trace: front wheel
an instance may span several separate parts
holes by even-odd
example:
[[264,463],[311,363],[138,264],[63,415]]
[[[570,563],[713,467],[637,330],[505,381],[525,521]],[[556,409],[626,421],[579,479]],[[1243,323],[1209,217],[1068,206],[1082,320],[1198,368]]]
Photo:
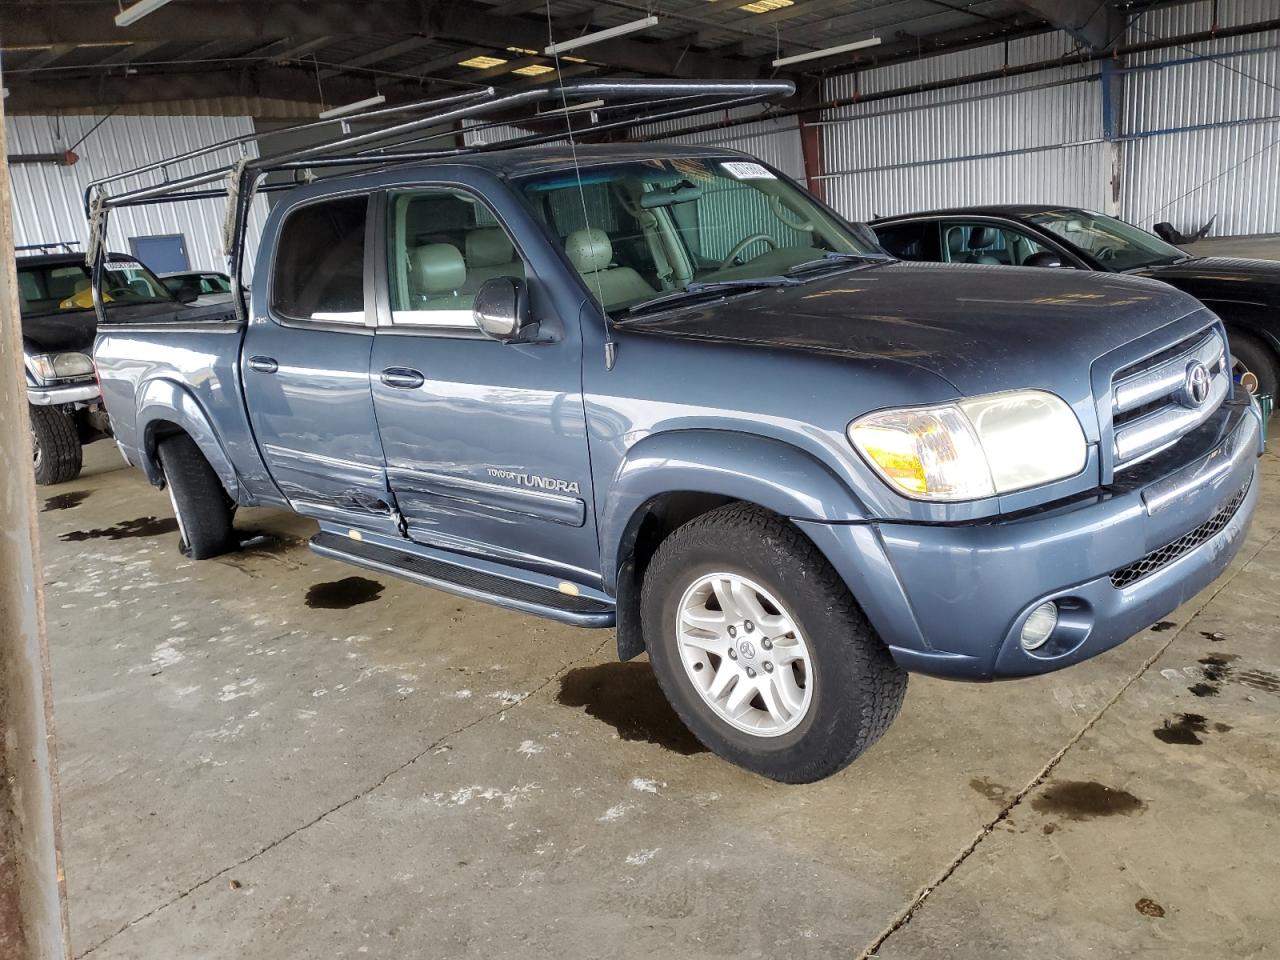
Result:
[[33,462],[35,481],[38,485],[53,485],[71,481],[80,474],[82,466],[82,447],[76,422],[70,414],[55,406],[29,406],[33,452]]
[[748,504],[732,504],[699,517],[675,531],[660,545],[645,574],[642,598],[643,627],[656,677],[677,714],[704,745],[736,764],[773,779],[793,783],[810,782],[831,775],[851,763],[884,733],[898,713],[908,680],[871,627],[842,580],[813,544],[788,521]]
[[1232,376],[1236,383],[1249,394],[1265,394],[1275,398],[1277,387],[1277,372],[1272,355],[1262,344],[1252,338],[1242,334],[1232,333],[1229,337],[1229,348],[1232,360]]

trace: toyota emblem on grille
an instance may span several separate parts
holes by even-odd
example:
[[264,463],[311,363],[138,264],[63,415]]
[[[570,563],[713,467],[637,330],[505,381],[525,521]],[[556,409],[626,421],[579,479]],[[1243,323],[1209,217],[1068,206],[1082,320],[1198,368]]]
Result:
[[1209,370],[1203,362],[1193,361],[1187,368],[1183,390],[1183,402],[1186,407],[1197,408],[1203,406],[1208,399],[1210,391],[1210,377]]

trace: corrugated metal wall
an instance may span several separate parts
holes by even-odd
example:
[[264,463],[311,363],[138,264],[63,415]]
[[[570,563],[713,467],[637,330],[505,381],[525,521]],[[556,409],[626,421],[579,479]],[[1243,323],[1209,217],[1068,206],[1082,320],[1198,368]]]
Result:
[[[1125,137],[1122,210],[1125,218],[1143,227],[1167,220],[1185,231],[1217,216],[1215,235],[1239,235],[1280,232],[1280,62],[1280,31],[1271,31],[1138,54],[1129,59],[1123,115]],[[1130,30],[1133,40],[1149,40],[1207,30],[1212,25],[1213,5],[1203,2],[1155,11],[1141,16]],[[1218,6],[1219,27],[1259,21],[1280,14],[1278,0],[1237,0]]]
[[[684,127],[705,125],[717,118],[713,115],[684,118],[641,126],[634,129],[631,135],[646,139],[659,139],[667,142],[722,146],[747,152],[763,160],[789,176],[804,181],[803,158],[797,120],[793,117],[769,119],[721,130],[710,129],[694,133],[679,133]],[[753,116],[761,112],[759,106],[744,106],[725,111],[720,115],[725,120]]]
[[[1116,143],[1106,143],[1100,65],[1078,64],[845,106],[823,114],[825,189],[831,205],[853,220],[929,208],[985,203],[1061,203],[1105,210],[1110,206],[1113,157],[1118,157],[1122,191],[1115,208],[1121,217],[1146,226],[1163,219],[1189,230],[1217,213],[1217,236],[1280,232],[1280,31],[1167,48],[1129,57]],[[1055,60],[1076,50],[1072,37],[1058,32],[830,78],[824,85],[824,99],[866,97],[920,84],[946,82],[976,74]],[[707,121],[699,118],[640,128],[635,134],[683,142],[718,144],[756,154],[796,178],[804,179],[799,135],[793,118],[681,135],[679,127]],[[1280,15],[1280,0],[1199,1],[1144,13],[1131,26],[1125,41],[1137,43],[1207,31],[1215,25],[1224,29],[1263,21]]]
[[[841,212],[853,219],[965,204],[1007,202],[1058,202],[1103,207],[1108,161],[1102,137],[1102,107],[1097,65],[1073,65],[1046,75],[1039,72],[849,105],[823,114],[827,198]],[[1071,49],[1070,39],[1054,33],[986,47],[835,77],[823,86],[826,99],[865,97],[919,84],[940,82],[1059,57]]]
[[[60,153],[85,138],[75,149],[81,160],[71,167],[48,164],[12,164],[14,240],[19,245],[79,240],[82,250],[87,230],[82,207],[84,189],[90,180],[253,131],[252,120],[246,117],[218,117],[111,116],[104,121],[94,116],[10,116],[5,119],[10,153]],[[227,269],[222,243],[223,200],[206,200],[118,210],[110,216],[109,242],[112,249],[128,253],[130,237],[183,234],[192,269]],[[249,230],[251,253],[255,248],[268,207],[261,196],[254,203]],[[227,154],[221,162],[232,162],[238,155]]]

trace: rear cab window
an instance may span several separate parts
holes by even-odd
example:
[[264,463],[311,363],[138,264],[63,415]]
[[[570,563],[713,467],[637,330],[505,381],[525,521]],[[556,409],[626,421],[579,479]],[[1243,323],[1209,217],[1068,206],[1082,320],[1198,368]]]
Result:
[[276,314],[292,320],[365,325],[365,240],[369,201],[367,194],[321,201],[300,206],[286,215],[276,246],[271,287],[271,308]]

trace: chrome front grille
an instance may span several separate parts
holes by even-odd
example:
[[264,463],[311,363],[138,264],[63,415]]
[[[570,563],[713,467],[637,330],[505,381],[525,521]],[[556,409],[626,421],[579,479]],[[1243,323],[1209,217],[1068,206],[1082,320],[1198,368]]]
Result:
[[1113,453],[1116,470],[1134,464],[1168,446],[1207,420],[1226,398],[1230,389],[1230,377],[1223,338],[1216,329],[1197,335],[1139,363],[1118,371],[1112,382]]

